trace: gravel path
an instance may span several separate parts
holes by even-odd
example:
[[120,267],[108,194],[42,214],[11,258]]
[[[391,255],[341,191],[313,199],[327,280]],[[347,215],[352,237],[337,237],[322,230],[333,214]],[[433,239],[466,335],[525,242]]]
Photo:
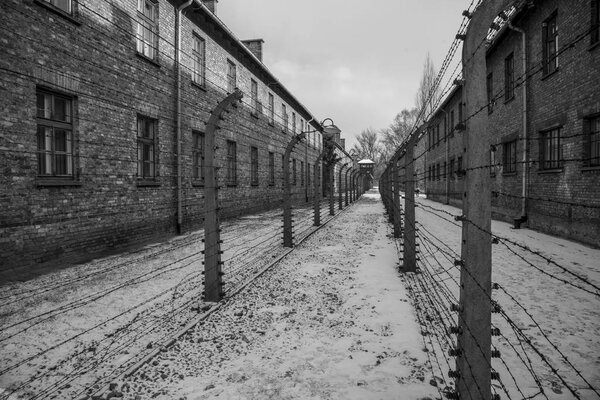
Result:
[[396,271],[397,255],[386,225],[381,204],[375,197],[367,196],[295,249],[293,253],[262,276],[169,348],[117,386],[126,399],[389,399],[419,399],[434,398],[437,391],[430,383],[432,377],[426,365],[426,358],[413,314],[401,279]]

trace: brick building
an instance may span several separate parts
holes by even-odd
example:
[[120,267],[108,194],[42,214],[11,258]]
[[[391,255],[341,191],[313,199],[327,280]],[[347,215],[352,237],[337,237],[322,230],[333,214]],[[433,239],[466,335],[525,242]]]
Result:
[[[489,104],[481,106],[488,117],[488,126],[492,139],[488,166],[464,166],[464,168],[489,168],[492,187],[492,209],[495,217],[546,232],[575,239],[596,246],[600,246],[600,35],[599,0],[520,0],[493,20],[488,38],[486,61],[487,74],[486,83]],[[442,147],[436,133],[442,117],[449,118],[445,106],[456,101],[460,89],[456,88],[440,108],[426,124],[428,143],[432,144],[427,153],[427,193],[440,202],[461,190],[451,183],[460,181],[460,177],[444,173]],[[460,134],[449,138],[450,160],[461,152],[462,138]],[[448,170],[460,173],[461,168],[456,161]],[[467,130],[469,116],[464,116]],[[457,203],[461,196],[455,196]]]
[[103,251],[199,228],[203,218],[204,168],[204,133],[212,109],[237,87],[244,95],[242,102],[228,111],[220,123],[216,141],[216,168],[221,189],[219,193],[222,216],[229,217],[281,205],[284,152],[293,134],[308,130],[307,139],[293,149],[290,167],[294,201],[302,203],[314,195],[311,183],[317,158],[322,148],[321,127],[312,114],[276,79],[262,62],[262,39],[241,42],[216,16],[216,1],[142,0],[97,1],[85,0],[11,0],[0,3],[0,153],[0,271],[49,262],[62,263],[85,259]]

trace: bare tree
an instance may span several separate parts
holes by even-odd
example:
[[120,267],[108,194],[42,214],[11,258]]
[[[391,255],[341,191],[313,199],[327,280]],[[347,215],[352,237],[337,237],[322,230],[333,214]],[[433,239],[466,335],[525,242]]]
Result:
[[416,123],[418,112],[417,108],[411,109],[404,109],[396,115],[393,121],[389,127],[381,131],[382,138],[380,140],[382,150],[381,151],[384,160],[388,160],[400,145],[404,142],[411,132],[416,127]]
[[419,88],[415,99],[416,107],[419,113],[419,118],[418,122],[419,124],[426,120],[430,114],[434,111],[434,108],[441,96],[439,85],[434,85],[437,74],[429,53],[427,53],[423,69],[423,72]]
[[380,157],[380,147],[378,135],[376,131],[370,128],[365,130],[364,130],[356,137],[357,143],[355,143],[351,150],[353,152],[361,159],[369,159],[375,162],[377,162]]

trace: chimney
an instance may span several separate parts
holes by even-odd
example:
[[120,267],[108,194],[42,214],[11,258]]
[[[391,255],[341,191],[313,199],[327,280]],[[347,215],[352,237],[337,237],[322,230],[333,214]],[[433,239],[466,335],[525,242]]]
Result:
[[262,63],[262,46],[265,40],[261,39],[253,39],[251,40],[245,40],[241,42],[259,59]]
[[202,0],[203,3],[212,13],[216,15],[216,6],[218,2],[218,0]]

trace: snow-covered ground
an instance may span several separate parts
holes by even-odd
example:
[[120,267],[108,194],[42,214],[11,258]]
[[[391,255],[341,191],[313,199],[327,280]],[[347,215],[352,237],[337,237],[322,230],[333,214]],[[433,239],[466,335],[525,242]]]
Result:
[[[289,255],[220,307],[170,346],[164,346],[176,332],[212,306],[199,301],[201,289],[202,231],[119,255],[104,258],[24,282],[2,286],[0,293],[0,400],[17,389],[10,399],[82,399],[113,382],[107,394],[120,394],[129,399],[434,399],[453,384],[447,373],[455,364],[447,352],[457,338],[446,333],[446,328],[458,322],[448,306],[458,297],[458,270],[453,263],[460,253],[460,225],[451,216],[461,214],[458,209],[420,198],[417,213],[422,274],[398,274],[400,241],[393,241],[378,194],[373,190],[295,248]],[[492,295],[505,314],[493,314],[493,322],[502,332],[492,341],[502,356],[491,361],[502,381],[493,381],[495,391],[506,399],[596,399],[600,381],[600,304],[597,288],[600,284],[600,250],[528,230],[512,230],[508,224],[493,221],[492,230],[501,239],[493,248],[493,281],[499,284]],[[282,247],[280,210],[224,222],[222,235],[226,289],[229,294],[287,251]],[[310,208],[294,210],[296,242],[313,230]],[[152,350],[159,354],[123,381],[114,379]],[[321,210],[323,218],[329,218],[326,203]],[[545,390],[540,394],[536,379]]]
[[[492,358],[492,367],[499,372],[501,381],[493,381],[493,389],[504,398],[521,399],[526,396],[544,399],[600,399],[600,381],[600,251],[580,244],[526,229],[516,230],[505,222],[492,221],[492,231],[499,241],[493,245],[493,264],[492,281],[499,285],[491,295],[503,311],[492,316],[492,324],[500,329],[500,335],[493,338],[492,343],[500,352],[501,358]],[[416,213],[423,273],[410,278],[428,334],[426,338],[436,352],[431,356],[435,373],[446,377],[448,368],[454,369],[454,360],[447,355],[448,348],[456,342],[456,335],[448,336],[443,327],[457,324],[457,313],[449,311],[450,303],[458,303],[459,268],[453,266],[453,261],[460,258],[461,225],[452,216],[461,214],[461,210],[419,197]]]

